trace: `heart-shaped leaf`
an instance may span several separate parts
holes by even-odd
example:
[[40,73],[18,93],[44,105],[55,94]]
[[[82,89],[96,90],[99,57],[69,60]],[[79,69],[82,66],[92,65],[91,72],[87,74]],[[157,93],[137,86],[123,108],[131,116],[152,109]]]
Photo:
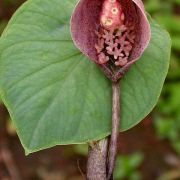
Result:
[[[8,109],[12,119],[16,127],[18,134],[27,154],[56,145],[82,143],[102,138],[110,134],[111,126],[111,83],[96,66],[83,56],[75,47],[70,37],[69,26],[70,17],[75,4],[77,0],[68,0],[64,1],[56,0],[30,0],[25,3],[15,14],[9,23],[0,40],[0,90],[2,98]],[[151,21],[152,38],[149,46],[140,60],[135,64],[125,76],[121,83],[121,131],[124,131],[132,127],[142,120],[152,109],[157,102],[168,70],[170,51],[170,39],[167,33],[163,30],[155,23]]]

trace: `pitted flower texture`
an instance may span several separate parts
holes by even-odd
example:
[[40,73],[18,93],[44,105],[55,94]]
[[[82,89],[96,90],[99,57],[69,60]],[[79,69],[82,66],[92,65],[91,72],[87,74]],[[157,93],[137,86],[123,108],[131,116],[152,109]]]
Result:
[[112,30],[110,29],[114,28],[112,29],[117,28],[119,27],[119,26],[123,24],[124,18],[124,14],[123,14],[121,6],[118,0],[104,0],[103,4],[102,5],[102,9],[100,15],[100,22],[101,26],[105,28],[106,29]]
[[80,0],[76,6],[72,15],[71,22],[71,32],[72,38],[75,44],[80,50],[80,51],[97,64],[112,81],[116,81],[123,76],[124,72],[128,70],[131,65],[138,60],[148,45],[150,40],[151,33],[150,30],[150,26],[146,16],[143,4],[141,0]]

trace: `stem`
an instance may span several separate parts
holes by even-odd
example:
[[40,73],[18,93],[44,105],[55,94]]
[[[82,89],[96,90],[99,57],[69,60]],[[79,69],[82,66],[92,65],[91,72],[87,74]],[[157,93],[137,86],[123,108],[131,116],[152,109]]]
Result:
[[89,147],[88,157],[87,168],[87,180],[106,180],[106,162],[107,154],[108,144],[108,140],[107,138],[97,142],[95,143],[97,144],[91,145]]
[[108,173],[107,180],[109,180],[113,179],[113,172],[115,164],[115,162],[117,151],[118,137],[119,133],[120,115],[120,92],[119,81],[115,82],[112,82],[112,129],[110,141],[109,148],[108,165]]
[[[118,136],[119,132],[120,114],[120,103],[119,105],[120,98],[120,94],[119,81],[117,82],[112,82],[112,129],[110,141],[109,146],[109,152],[108,151],[108,140],[107,138],[102,140],[98,142],[97,141],[95,145],[90,145],[89,148],[88,156],[87,169],[87,180],[112,180],[113,178],[113,173],[115,162],[117,151]],[[108,158],[107,157],[107,152],[109,153]]]

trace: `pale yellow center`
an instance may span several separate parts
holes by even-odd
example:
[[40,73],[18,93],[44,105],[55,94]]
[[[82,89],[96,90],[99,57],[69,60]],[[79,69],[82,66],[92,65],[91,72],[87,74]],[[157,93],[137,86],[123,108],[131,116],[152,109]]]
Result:
[[112,19],[104,17],[102,17],[101,21],[104,26],[111,26],[113,22]]
[[113,15],[117,15],[118,13],[118,9],[115,7],[111,9],[111,11]]

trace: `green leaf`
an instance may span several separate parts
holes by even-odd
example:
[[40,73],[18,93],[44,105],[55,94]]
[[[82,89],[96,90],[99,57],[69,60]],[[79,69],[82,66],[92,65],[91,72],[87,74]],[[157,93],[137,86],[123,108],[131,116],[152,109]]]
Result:
[[[111,83],[96,66],[79,52],[72,42],[69,30],[69,22],[76,0],[68,0],[64,1],[54,0],[29,0],[17,11],[9,23],[2,36],[0,42],[0,90],[2,98],[10,113],[12,119],[16,127],[18,134],[27,154],[57,145],[68,144],[78,144],[100,139],[110,134],[111,128]],[[151,42],[143,56],[130,70],[121,82],[121,131],[124,131],[134,126],[142,120],[153,108],[157,102],[168,70],[170,51],[170,40],[169,35],[154,22],[151,22],[152,34]]]

